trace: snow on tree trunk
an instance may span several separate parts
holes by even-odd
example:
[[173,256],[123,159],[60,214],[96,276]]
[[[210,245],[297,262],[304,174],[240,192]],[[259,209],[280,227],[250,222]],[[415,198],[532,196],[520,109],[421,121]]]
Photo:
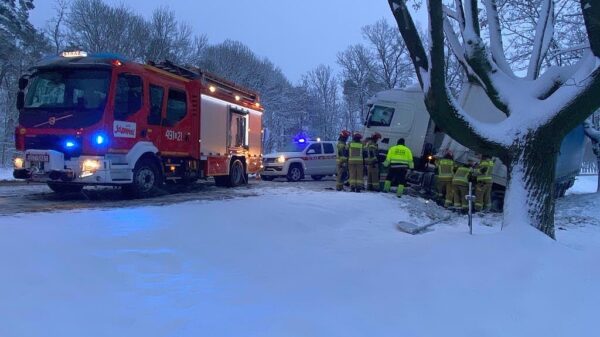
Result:
[[504,226],[529,224],[533,226],[550,237],[555,238],[554,230],[555,188],[555,172],[559,146],[552,135],[545,135],[541,132],[531,132],[513,147],[513,157],[508,165],[508,176],[507,189],[505,195],[505,215],[503,220]]

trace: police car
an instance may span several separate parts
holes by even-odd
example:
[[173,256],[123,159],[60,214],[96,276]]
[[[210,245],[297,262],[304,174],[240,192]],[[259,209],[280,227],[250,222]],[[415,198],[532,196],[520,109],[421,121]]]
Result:
[[279,177],[285,177],[289,181],[299,181],[309,174],[313,180],[320,180],[324,177],[336,174],[336,141],[331,141],[309,140],[302,138],[289,144],[281,151],[263,156],[263,169],[261,173],[261,179],[269,181]]

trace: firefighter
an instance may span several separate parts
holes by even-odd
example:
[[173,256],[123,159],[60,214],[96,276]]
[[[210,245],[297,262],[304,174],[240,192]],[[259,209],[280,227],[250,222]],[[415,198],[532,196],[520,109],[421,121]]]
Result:
[[337,158],[336,162],[337,166],[336,171],[336,191],[342,191],[344,183],[347,178],[348,174],[348,151],[347,140],[350,135],[350,132],[346,130],[342,130],[339,135],[338,139],[337,148]]
[[362,137],[360,133],[356,132],[353,134],[352,141],[348,145],[348,160],[349,180],[351,191],[355,192],[359,192],[363,189],[364,185],[363,178],[364,174],[363,145],[361,141]]
[[389,167],[387,176],[384,185],[384,192],[390,192],[391,186],[397,186],[397,196],[401,197],[404,191],[408,169],[414,168],[413,156],[411,150],[405,146],[405,140],[401,137],[395,146],[389,148],[384,165],[385,167]]
[[367,167],[367,190],[379,192],[380,188],[379,183],[379,169],[378,150],[378,146],[377,141],[381,138],[381,134],[375,132],[371,137],[367,138],[366,149],[365,163]]
[[468,190],[469,180],[471,176],[472,170],[472,162],[469,162],[469,165],[462,165],[457,168],[453,176],[452,182],[453,196],[453,205],[455,209],[461,211],[466,212],[468,209],[468,201],[465,199],[468,194]]
[[455,169],[455,164],[453,160],[452,152],[446,151],[442,159],[436,162],[436,169],[437,173],[436,178],[436,183],[438,200],[443,203],[445,208],[451,207],[453,204],[453,189],[452,185],[453,177]]
[[491,196],[492,178],[492,174],[494,163],[492,159],[488,155],[483,155],[481,160],[477,168],[477,175],[476,194],[475,209],[478,211],[483,211],[481,210],[489,211],[491,207]]

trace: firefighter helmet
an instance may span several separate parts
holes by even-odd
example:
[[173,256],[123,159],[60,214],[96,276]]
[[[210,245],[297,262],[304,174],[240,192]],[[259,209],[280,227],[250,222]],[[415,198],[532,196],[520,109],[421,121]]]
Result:
[[353,139],[358,140],[362,139],[362,135],[358,132],[354,132],[353,137]]
[[346,130],[342,130],[340,133],[340,137],[347,138],[352,134],[350,132]]
[[377,140],[382,138],[382,135],[380,133],[376,132],[375,133],[371,135],[371,139],[376,140]]

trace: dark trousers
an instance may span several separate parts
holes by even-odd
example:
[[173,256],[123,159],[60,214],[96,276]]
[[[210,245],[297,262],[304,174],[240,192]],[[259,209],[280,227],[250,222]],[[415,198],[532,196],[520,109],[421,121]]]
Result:
[[406,185],[406,177],[408,169],[408,167],[406,166],[390,166],[388,172],[386,179],[387,181],[391,181],[391,186]]

